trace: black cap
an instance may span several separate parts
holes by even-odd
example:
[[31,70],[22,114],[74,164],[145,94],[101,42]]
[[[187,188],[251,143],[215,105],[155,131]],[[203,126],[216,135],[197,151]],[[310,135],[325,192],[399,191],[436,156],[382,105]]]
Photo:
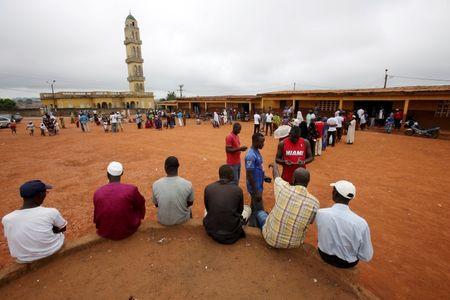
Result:
[[32,198],[37,194],[42,192],[48,189],[52,189],[52,186],[44,183],[40,180],[31,180],[21,185],[20,190],[20,196],[23,198]]

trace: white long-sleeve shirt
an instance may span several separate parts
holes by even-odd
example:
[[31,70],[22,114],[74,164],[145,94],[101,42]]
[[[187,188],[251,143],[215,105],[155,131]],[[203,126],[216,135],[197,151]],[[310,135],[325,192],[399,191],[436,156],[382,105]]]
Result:
[[351,211],[348,205],[336,203],[331,207],[317,210],[316,222],[318,230],[318,246],[322,252],[330,255],[334,255],[350,263],[354,262],[359,259],[365,261],[370,261],[373,255],[373,251],[369,227],[366,221],[361,217]]

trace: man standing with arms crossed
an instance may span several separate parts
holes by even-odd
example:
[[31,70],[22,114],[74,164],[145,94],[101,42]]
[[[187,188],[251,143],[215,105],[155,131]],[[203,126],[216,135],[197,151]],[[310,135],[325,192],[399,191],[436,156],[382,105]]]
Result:
[[293,126],[290,132],[290,136],[279,143],[276,158],[276,163],[283,165],[283,170],[281,178],[288,183],[292,183],[294,171],[299,167],[306,168],[306,164],[307,164],[314,160],[312,153],[311,148],[309,141],[300,137],[300,128],[297,126]]
[[225,148],[227,159],[227,163],[233,170],[233,175],[234,177],[232,181],[234,184],[239,185],[241,165],[240,153],[247,150],[247,146],[240,146],[240,140],[238,136],[241,130],[241,125],[238,123],[234,123],[233,127],[233,131],[226,137],[225,144]]

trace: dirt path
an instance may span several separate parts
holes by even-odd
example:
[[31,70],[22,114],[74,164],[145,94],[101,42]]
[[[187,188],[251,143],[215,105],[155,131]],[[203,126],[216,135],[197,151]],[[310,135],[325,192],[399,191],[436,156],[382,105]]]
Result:
[[[352,209],[366,219],[370,225],[375,253],[374,259],[369,263],[360,263],[363,284],[381,298],[417,299],[445,297],[449,294],[450,246],[450,201],[450,142],[443,140],[432,140],[367,132],[357,132],[354,146],[340,144],[334,149],[328,150],[309,167],[313,175],[309,189],[320,200],[322,208],[331,205],[329,183],[341,179],[348,179],[357,186],[357,196],[351,205]],[[92,196],[96,188],[106,183],[106,165],[112,160],[121,161],[125,166],[124,182],[136,184],[147,199],[150,199],[152,182],[163,175],[163,161],[169,155],[176,155],[181,162],[180,175],[192,181],[195,191],[194,218],[201,218],[203,211],[203,190],[205,185],[217,179],[218,167],[225,161],[224,140],[231,127],[214,129],[207,125],[178,128],[161,132],[143,129],[139,131],[131,124],[127,124],[125,133],[104,134],[100,127],[92,127],[92,133],[82,134],[77,128],[63,129],[63,134],[55,137],[25,136],[23,123],[18,126],[19,136],[12,136],[8,130],[0,130],[0,146],[3,177],[1,182],[2,200],[0,204],[0,215],[4,215],[19,206],[21,201],[18,195],[18,187],[26,180],[39,178],[55,186],[46,200],[46,205],[57,207],[69,221],[67,237],[72,239],[93,231],[92,217],[93,213]],[[269,137],[262,152],[266,165],[275,157],[276,141]],[[0,266],[12,263],[4,238],[0,238]],[[251,124],[244,124],[240,142],[250,147]],[[264,194],[267,209],[271,209],[274,200],[272,186],[267,184]],[[312,225],[306,241],[316,245],[316,229]],[[146,219],[155,220],[155,210],[148,201]],[[241,177],[241,186],[245,190],[245,175]]]

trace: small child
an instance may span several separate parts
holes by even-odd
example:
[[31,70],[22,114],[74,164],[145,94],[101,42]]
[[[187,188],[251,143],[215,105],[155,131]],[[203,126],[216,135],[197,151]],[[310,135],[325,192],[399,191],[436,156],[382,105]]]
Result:
[[13,118],[12,120],[11,118],[10,127],[12,134],[17,134],[16,127],[16,122]]
[[59,134],[60,128],[59,124],[56,120],[55,118],[55,134]]
[[45,135],[46,128],[45,124],[42,122],[41,121],[39,128],[40,126],[41,136],[45,136],[46,134]]
[[63,129],[67,128],[65,126],[65,122],[64,117],[60,117],[59,120],[60,120],[61,128]]
[[109,126],[108,121],[105,117],[103,120],[103,125],[104,131],[105,133],[109,132]]
[[34,132],[35,126],[32,121],[30,121],[27,126],[26,129],[29,133],[30,136],[34,136]]

